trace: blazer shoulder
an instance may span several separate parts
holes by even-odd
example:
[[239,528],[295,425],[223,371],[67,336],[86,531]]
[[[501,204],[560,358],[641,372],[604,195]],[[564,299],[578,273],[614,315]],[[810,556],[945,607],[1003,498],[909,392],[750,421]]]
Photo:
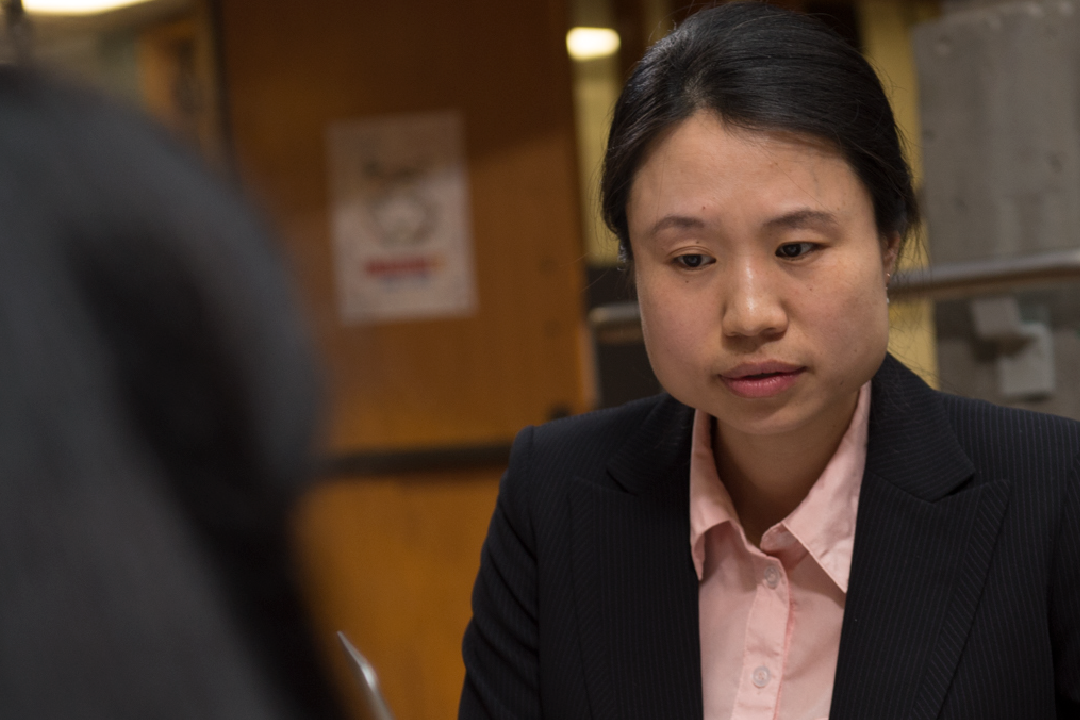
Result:
[[544,485],[552,490],[574,478],[604,483],[611,467],[640,460],[649,465],[662,466],[668,459],[667,455],[678,455],[682,446],[687,445],[692,425],[693,410],[663,392],[658,395],[633,401],[616,408],[600,410],[560,419],[542,425],[525,428],[517,435],[504,484]]
[[1039,463],[1064,470],[1071,469],[1080,453],[1080,422],[1070,418],[1027,410],[1000,406],[983,400],[973,399],[936,391],[946,411],[959,442],[977,466],[987,467],[989,463],[996,467]]
[[531,432],[532,462],[551,466],[582,469],[599,463],[606,464],[607,460],[621,451],[630,438],[640,431],[642,427],[653,422],[664,422],[656,416],[677,412],[683,405],[666,393],[635,400],[614,408],[603,409],[563,418],[527,429]]

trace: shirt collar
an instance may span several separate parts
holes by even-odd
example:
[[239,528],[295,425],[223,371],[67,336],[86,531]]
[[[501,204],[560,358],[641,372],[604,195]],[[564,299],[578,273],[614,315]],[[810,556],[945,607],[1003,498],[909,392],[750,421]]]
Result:
[[[836,451],[802,503],[779,524],[786,528],[845,594],[853,549],[858,499],[865,463],[869,421],[870,385],[868,381],[861,387],[854,415]],[[742,529],[729,495],[718,476],[713,452],[711,416],[699,410],[695,412],[690,469],[690,496],[691,552],[699,580],[703,578],[705,555],[705,534],[713,527],[728,523]],[[768,532],[762,542],[767,548]]]

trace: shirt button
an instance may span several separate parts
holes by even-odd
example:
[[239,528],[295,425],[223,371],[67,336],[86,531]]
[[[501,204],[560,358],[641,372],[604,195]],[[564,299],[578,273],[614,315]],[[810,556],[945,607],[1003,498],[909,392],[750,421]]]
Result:
[[779,585],[780,573],[774,565],[768,565],[764,572],[764,579],[766,584],[770,589],[774,589]]
[[760,666],[754,670],[752,676],[752,681],[755,686],[759,688],[765,687],[769,682],[771,678],[771,672],[764,666]]

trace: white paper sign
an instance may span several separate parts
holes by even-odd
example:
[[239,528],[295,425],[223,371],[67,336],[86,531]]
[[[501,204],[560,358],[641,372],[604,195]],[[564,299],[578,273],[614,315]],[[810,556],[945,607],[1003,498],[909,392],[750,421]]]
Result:
[[442,317],[459,317],[474,314],[477,304],[462,119],[458,112],[444,112],[377,117],[334,124],[328,129],[328,143],[335,270],[341,319],[348,325]]

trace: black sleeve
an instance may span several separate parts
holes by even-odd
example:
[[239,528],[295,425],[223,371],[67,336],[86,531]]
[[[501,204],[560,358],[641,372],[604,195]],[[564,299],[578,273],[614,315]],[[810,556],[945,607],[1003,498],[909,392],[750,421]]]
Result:
[[520,433],[515,441],[508,470],[501,480],[497,503],[482,551],[481,565],[472,596],[473,616],[464,635],[463,652],[466,675],[459,710],[459,720],[497,719],[508,720],[540,718],[538,598],[536,546],[532,530],[529,491],[533,429],[529,428]]
[[1080,457],[1073,464],[1057,532],[1053,567],[1051,571],[1050,612],[1049,620],[1053,646],[1058,718],[1080,718]]

